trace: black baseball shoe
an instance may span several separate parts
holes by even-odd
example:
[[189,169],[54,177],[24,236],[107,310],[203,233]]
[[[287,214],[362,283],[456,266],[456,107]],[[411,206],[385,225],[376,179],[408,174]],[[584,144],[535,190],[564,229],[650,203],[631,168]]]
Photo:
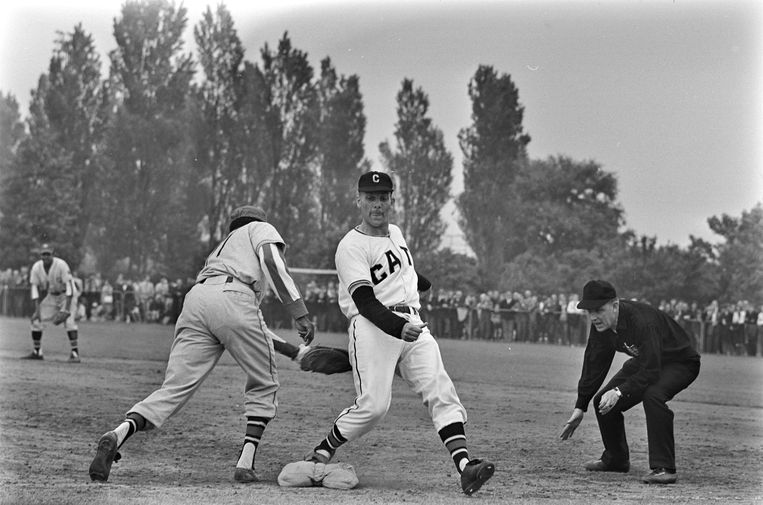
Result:
[[495,471],[495,465],[490,462],[477,459],[473,459],[468,462],[461,473],[461,484],[463,492],[468,496],[479,490],[485,482],[491,478]]
[[649,484],[671,484],[676,483],[677,480],[676,471],[674,470],[663,468],[656,468],[642,478],[642,482]]
[[113,431],[109,431],[99,439],[97,451],[96,455],[89,468],[89,474],[92,481],[100,481],[104,482],[108,480],[112,464],[120,460],[121,456],[117,449],[117,434]]
[[586,462],[584,466],[586,470],[590,471],[609,472],[616,472],[625,473],[629,472],[630,464],[628,460],[617,463],[611,462],[607,463],[599,459],[597,460],[593,460]]
[[258,478],[256,477],[254,469],[250,468],[236,467],[234,474],[234,480],[237,482],[246,483],[257,482]]
[[27,360],[44,360],[44,358],[41,352],[40,353],[33,351],[31,353],[20,358],[20,359]]

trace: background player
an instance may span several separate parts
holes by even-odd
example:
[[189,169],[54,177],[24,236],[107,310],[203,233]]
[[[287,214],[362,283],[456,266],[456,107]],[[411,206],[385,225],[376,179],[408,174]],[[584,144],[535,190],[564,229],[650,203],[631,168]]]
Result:
[[416,272],[410,252],[399,228],[389,222],[393,201],[393,183],[388,173],[368,172],[361,176],[358,183],[357,203],[362,217],[361,224],[347,233],[338,246],[335,257],[339,280],[339,304],[349,321],[349,350],[357,396],[354,404],[340,413],[327,436],[307,458],[319,463],[328,463],[339,446],[368,432],[386,415],[390,404],[393,378],[397,367],[400,375],[419,396],[427,407],[434,425],[461,475],[463,493],[473,494],[494,474],[494,464],[468,457],[464,425],[468,416],[443,365],[438,345],[419,315],[420,304],[418,291],[429,289],[430,283]]
[[129,410],[123,422],[100,438],[96,455],[90,466],[89,473],[92,480],[107,481],[113,461],[119,459],[118,448],[136,431],[158,427],[183,407],[214,367],[226,349],[246,374],[245,405],[247,424],[244,442],[234,474],[234,480],[241,482],[257,481],[254,470],[255,452],[268,422],[275,416],[277,405],[276,393],[279,387],[273,343],[267,332],[259,307],[267,283],[292,316],[302,339],[309,344],[314,337],[314,328],[298,288],[289,274],[283,252],[285,244],[277,230],[266,221],[265,211],[255,206],[243,206],[234,210],[230,218],[229,234],[208,257],[193,286],[187,295],[175,328],[175,338],[171,349],[164,381],[161,387]]
[[69,266],[64,260],[53,255],[53,248],[48,244],[43,244],[40,249],[40,259],[33,264],[30,271],[31,297],[34,302],[35,308],[34,313],[31,318],[31,334],[33,342],[34,351],[21,359],[42,360],[41,340],[47,323],[53,322],[56,316],[65,317],[64,324],[69,340],[71,349],[68,361],[72,363],[80,363],[78,344],[78,327],[75,316],[77,312],[77,301],[79,293],[73,279]]

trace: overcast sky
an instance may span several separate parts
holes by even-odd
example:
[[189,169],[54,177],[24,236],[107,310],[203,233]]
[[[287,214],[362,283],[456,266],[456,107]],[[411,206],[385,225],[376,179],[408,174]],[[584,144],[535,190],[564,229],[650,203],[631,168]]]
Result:
[[[430,97],[430,114],[455,158],[453,195],[462,191],[461,153],[457,141],[458,130],[471,124],[468,82],[480,64],[491,65],[501,74],[509,74],[519,90],[519,99],[525,109],[524,130],[533,137],[528,150],[533,159],[563,154],[577,160],[594,160],[616,175],[627,227],[658,239],[658,243],[688,244],[690,234],[718,243],[719,239],[707,226],[707,218],[724,213],[737,217],[763,199],[763,2],[730,0],[612,1],[442,1],[396,2],[376,0],[345,2],[277,0],[226,1],[250,61],[259,62],[259,51],[266,42],[273,48],[286,30],[295,48],[305,51],[318,74],[321,59],[330,56],[339,74],[358,74],[367,117],[366,154],[380,170],[378,144],[393,137],[395,98],[403,78],[410,78]],[[106,53],[115,47],[112,31],[113,20],[120,15],[121,2],[110,0],[65,2],[29,0],[4,4],[0,32],[0,91],[16,95],[26,115],[30,91],[47,68],[57,31],[71,32],[78,22],[93,36],[108,72]],[[207,4],[214,8],[219,2],[184,1],[188,9],[187,50],[193,51],[192,32]],[[455,211],[451,204],[444,214],[452,219]]]

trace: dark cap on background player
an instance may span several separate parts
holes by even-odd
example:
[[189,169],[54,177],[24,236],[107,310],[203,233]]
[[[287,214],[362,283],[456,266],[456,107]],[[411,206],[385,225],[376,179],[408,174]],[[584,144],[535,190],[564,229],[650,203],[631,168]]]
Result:
[[581,301],[577,304],[577,308],[587,310],[595,310],[611,300],[617,297],[615,289],[609,282],[601,280],[592,280],[585,284]]
[[245,205],[235,208],[230,216],[230,220],[233,221],[239,218],[245,217],[252,218],[259,221],[266,222],[266,212],[261,208],[257,206],[251,205]]
[[393,192],[393,183],[389,174],[376,171],[371,171],[361,175],[358,181],[358,191],[367,193],[374,192]]
[[47,243],[43,243],[40,247],[39,253],[42,254],[52,254],[53,252],[53,248]]
[[235,208],[230,216],[229,232],[249,222],[256,221],[267,222],[266,212],[261,207],[250,205],[246,205]]

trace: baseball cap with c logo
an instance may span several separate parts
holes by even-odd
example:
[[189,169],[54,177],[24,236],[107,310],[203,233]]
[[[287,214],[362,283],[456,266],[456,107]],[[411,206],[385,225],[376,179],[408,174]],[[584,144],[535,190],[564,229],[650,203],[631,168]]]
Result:
[[393,192],[393,183],[389,174],[383,172],[371,171],[360,176],[358,183],[358,192]]

